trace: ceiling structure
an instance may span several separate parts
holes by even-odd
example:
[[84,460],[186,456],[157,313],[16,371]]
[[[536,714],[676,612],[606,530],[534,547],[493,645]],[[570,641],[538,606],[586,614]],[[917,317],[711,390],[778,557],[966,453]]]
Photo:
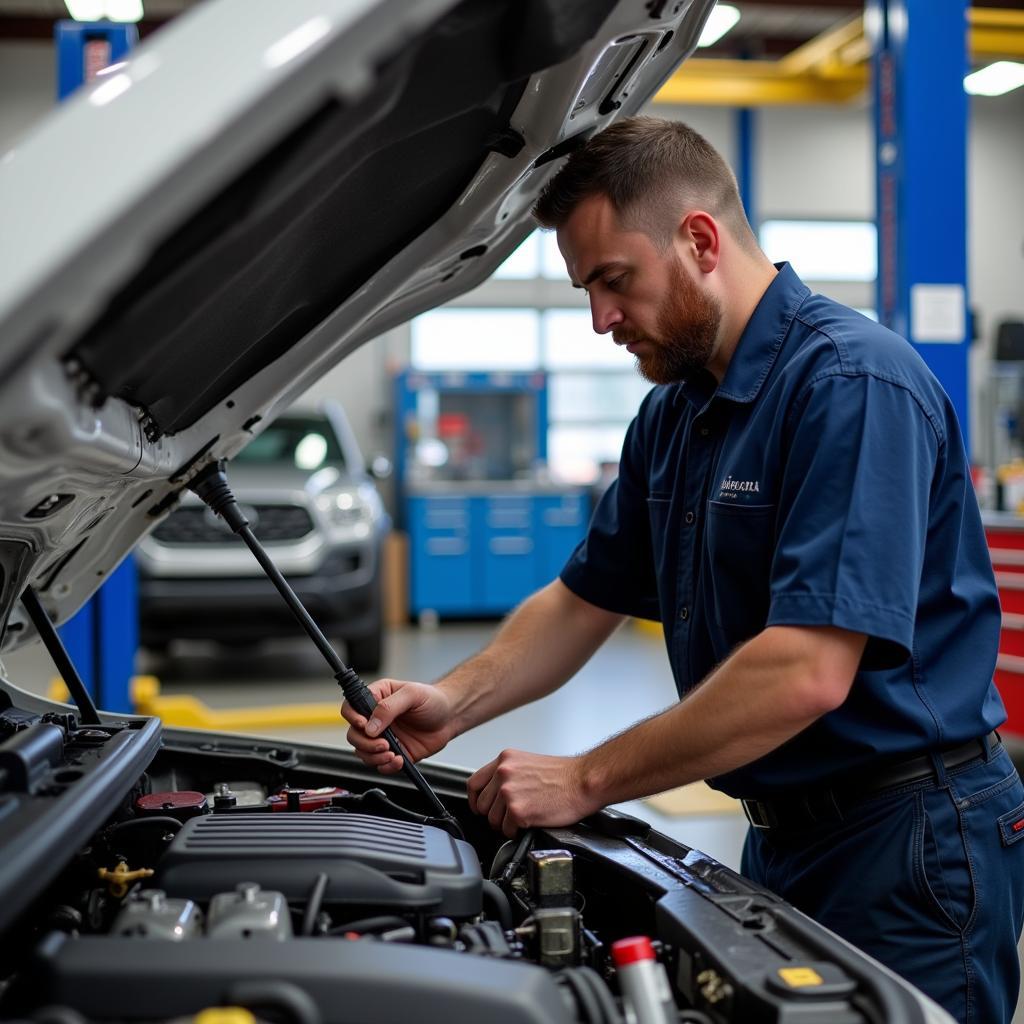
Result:
[[[750,3],[735,2],[741,13],[740,21],[715,45],[698,51],[663,88],[655,100],[670,103],[750,107],[785,104],[823,104],[851,102],[865,95],[869,85],[871,44],[864,31],[864,4],[855,0],[813,0],[803,3],[786,0],[759,0]],[[1001,59],[1024,60],[1024,2],[1020,0],[981,0],[968,9],[968,46],[973,67]]]
[[[658,94],[656,100],[668,103],[737,106],[850,102],[865,95],[869,82],[871,47],[863,28],[864,3],[852,0],[730,0],[742,12],[739,22],[715,45],[698,51]],[[1024,60],[1024,0],[979,0],[969,10],[969,44],[972,62],[977,67],[999,59]],[[0,0],[0,40],[52,40],[54,22],[67,16],[64,0]],[[144,0],[145,16],[138,29],[143,37],[201,0]]]

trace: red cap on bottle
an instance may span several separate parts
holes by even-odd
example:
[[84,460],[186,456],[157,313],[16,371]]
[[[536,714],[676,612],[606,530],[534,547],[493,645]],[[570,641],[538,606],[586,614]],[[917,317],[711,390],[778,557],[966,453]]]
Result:
[[655,960],[655,954],[650,939],[645,936],[637,936],[619,940],[613,943],[611,950],[613,959],[616,967],[620,968],[642,960]]

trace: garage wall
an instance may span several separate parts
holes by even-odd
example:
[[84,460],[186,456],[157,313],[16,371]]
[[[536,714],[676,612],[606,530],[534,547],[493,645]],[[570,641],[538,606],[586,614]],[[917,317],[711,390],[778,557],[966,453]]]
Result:
[[[1007,317],[1024,318],[1024,179],[1024,92],[1002,98],[973,98],[969,161],[969,256],[971,300],[979,316],[981,340],[972,357],[973,435],[977,454],[985,434],[981,387],[986,376],[985,357],[991,348],[995,323]],[[771,108],[758,113],[757,196],[760,217],[872,218],[874,206],[873,129],[869,107],[863,103],[847,107]],[[369,455],[389,445],[390,374],[408,360],[409,330],[404,327],[357,353],[316,385],[316,393],[334,395],[345,405],[361,443]],[[54,105],[55,77],[52,46],[46,42],[0,43],[0,155]],[[715,107],[680,108],[657,105],[652,108],[658,115],[680,117],[708,137],[731,162],[735,162],[737,143],[734,111]],[[873,305],[872,294],[832,289],[835,297],[856,305]],[[486,292],[479,289],[469,301],[487,301]]]
[[0,42],[0,154],[11,147],[31,126],[44,116],[56,103],[56,75],[53,45],[47,41],[18,43]]

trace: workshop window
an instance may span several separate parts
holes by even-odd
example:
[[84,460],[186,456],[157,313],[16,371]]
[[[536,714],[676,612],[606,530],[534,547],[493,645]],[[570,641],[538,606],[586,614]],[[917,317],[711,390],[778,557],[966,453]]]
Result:
[[629,423],[651,385],[637,375],[634,357],[613,342],[610,336],[594,334],[589,309],[548,309],[541,314],[543,366],[549,373],[549,411],[548,456],[553,472],[564,478],[585,483],[597,479],[606,463],[618,463],[623,438]]
[[542,313],[543,333],[543,366],[549,370],[592,368],[613,369],[625,372],[633,370],[634,357],[622,347],[616,345],[609,334],[600,336],[594,332],[590,312],[586,309],[551,309]]
[[788,261],[805,282],[874,282],[877,276],[877,232],[874,222],[858,221],[765,220],[760,227],[760,245],[772,262]]
[[541,236],[539,232],[535,231],[530,234],[496,270],[492,275],[494,279],[503,280],[522,280],[535,278],[540,276],[541,246]]
[[504,309],[444,308],[418,316],[412,323],[411,366],[422,371],[485,371],[496,370],[523,371],[539,369],[540,363],[540,329],[538,312],[532,309]]
[[563,281],[567,279],[565,264],[557,245],[556,232],[536,230],[527,237],[495,271],[491,278],[498,280],[524,280],[540,278],[550,280]]

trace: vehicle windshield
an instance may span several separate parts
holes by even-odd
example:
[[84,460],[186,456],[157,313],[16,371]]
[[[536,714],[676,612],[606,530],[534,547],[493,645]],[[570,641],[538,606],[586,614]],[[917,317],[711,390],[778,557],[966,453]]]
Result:
[[328,465],[344,468],[345,462],[339,442],[328,420],[323,416],[290,414],[278,418],[236,455],[234,461],[241,464],[286,466],[311,472]]

